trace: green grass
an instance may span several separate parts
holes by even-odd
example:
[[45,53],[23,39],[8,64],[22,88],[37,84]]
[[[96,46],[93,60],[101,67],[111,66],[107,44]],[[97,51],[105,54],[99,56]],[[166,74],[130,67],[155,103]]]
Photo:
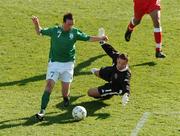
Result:
[[[164,51],[167,55],[166,60],[158,60],[154,58],[154,48],[153,29],[151,20],[149,16],[145,16],[141,24],[133,34],[131,43],[125,43],[123,35],[129,21],[133,13],[133,5],[132,0],[108,0],[104,1],[88,0],[52,0],[0,0],[0,7],[0,72],[0,136],[23,136],[27,135],[38,136],[48,136],[52,135],[56,136],[82,136],[86,135],[91,136],[129,136],[144,112],[159,112],[168,113],[180,111],[180,47],[180,38],[179,40],[180,30],[179,26],[180,18],[179,10],[180,0],[162,0],[162,21],[164,41]],[[43,27],[50,26],[61,22],[62,15],[68,11],[74,12],[76,20],[76,27],[91,35],[96,35],[99,27],[104,27],[114,47],[120,51],[129,53],[130,59],[130,64],[132,72],[132,77],[131,88],[132,92],[130,100],[126,108],[121,107],[121,97],[115,97],[106,101],[100,101],[89,98],[86,94],[88,88],[101,85],[103,81],[89,74],[89,70],[94,67],[98,67],[110,65],[111,61],[107,56],[103,56],[104,53],[101,48],[97,43],[93,43],[77,42],[77,49],[76,73],[71,91],[72,101],[72,105],[66,109],[60,109],[62,101],[59,82],[54,89],[47,111],[46,121],[38,123],[33,116],[39,110],[40,104],[40,100],[45,84],[45,76],[47,65],[49,46],[49,38],[36,36],[31,20],[31,15],[38,15]],[[151,115],[139,133],[140,136],[176,136],[180,135],[180,114],[176,115],[160,115]],[[83,105],[87,110],[88,116],[84,121],[78,122],[73,121],[71,115],[71,110],[76,105]]]

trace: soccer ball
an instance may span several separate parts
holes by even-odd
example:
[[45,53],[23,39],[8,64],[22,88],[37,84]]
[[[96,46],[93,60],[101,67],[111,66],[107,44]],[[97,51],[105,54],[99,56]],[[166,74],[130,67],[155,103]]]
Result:
[[81,106],[76,106],[72,111],[72,115],[75,120],[82,120],[87,116],[87,112],[85,108]]

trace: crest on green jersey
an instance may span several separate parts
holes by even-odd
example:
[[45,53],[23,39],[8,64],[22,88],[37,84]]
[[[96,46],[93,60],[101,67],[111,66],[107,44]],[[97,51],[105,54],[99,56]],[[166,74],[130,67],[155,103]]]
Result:
[[70,33],[69,36],[70,39],[72,40],[74,37],[73,33]]

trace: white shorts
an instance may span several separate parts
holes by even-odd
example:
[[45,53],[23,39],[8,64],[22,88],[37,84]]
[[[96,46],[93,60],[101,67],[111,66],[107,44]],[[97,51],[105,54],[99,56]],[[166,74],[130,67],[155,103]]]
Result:
[[66,63],[58,62],[49,62],[48,64],[48,68],[46,76],[46,80],[52,79],[53,80],[56,82],[59,80],[61,80],[61,81],[69,83],[72,82],[73,78],[74,70],[74,62],[64,62]]

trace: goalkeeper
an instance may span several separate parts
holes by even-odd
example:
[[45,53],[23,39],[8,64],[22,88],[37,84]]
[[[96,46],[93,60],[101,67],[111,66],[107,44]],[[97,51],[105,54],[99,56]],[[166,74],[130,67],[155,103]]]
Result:
[[114,95],[123,95],[122,98],[122,104],[125,105],[126,105],[129,99],[130,91],[130,82],[131,74],[130,70],[128,66],[128,56],[124,54],[118,52],[110,45],[106,43],[101,44],[101,45],[104,51],[112,58],[113,62],[113,66],[109,66],[98,69],[94,68],[90,71],[94,74],[104,80],[108,82],[103,85],[98,87],[92,88],[88,90],[88,94],[90,97],[99,98],[109,98],[113,96]]

